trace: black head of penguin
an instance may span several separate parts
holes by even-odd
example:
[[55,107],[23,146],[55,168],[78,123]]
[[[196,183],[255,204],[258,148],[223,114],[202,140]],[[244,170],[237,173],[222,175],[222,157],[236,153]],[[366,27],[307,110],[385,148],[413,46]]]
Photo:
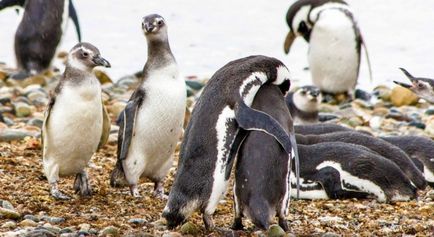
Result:
[[67,63],[66,72],[67,74],[69,70],[79,69],[78,70],[90,72],[93,68],[98,66],[111,67],[110,63],[105,59],[101,56],[100,51],[96,47],[89,43],[84,42],[76,44],[69,52]]
[[[288,165],[291,164],[289,156],[275,138],[265,133],[257,131],[251,131],[246,137],[241,146],[237,156],[237,161],[235,175],[234,197],[237,201],[235,203],[237,221],[241,224],[241,216],[243,214],[252,220],[256,227],[268,230],[270,219],[277,214],[282,228],[288,230],[285,219],[286,213],[285,213],[289,200],[289,193],[287,196],[289,185],[288,181],[290,169]],[[264,85],[259,90],[255,97],[252,108],[266,113],[276,119],[288,133],[293,130],[293,122],[285,102],[283,95],[276,86],[270,85]],[[234,228],[242,228],[236,226],[238,222],[234,222]]]
[[167,37],[167,27],[165,19],[161,16],[157,14],[151,14],[144,17],[143,16],[142,23],[142,28],[143,32],[148,40],[148,41],[166,39]]

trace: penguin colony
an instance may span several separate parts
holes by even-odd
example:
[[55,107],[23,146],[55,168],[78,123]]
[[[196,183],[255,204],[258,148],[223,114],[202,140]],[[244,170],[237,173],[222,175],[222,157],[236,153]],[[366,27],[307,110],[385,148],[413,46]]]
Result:
[[[434,141],[423,137],[407,136],[379,138],[334,124],[319,124],[318,107],[321,101],[321,92],[330,93],[352,92],[357,82],[361,49],[365,44],[351,9],[343,0],[298,0],[288,9],[287,20],[290,30],[283,46],[287,54],[296,36],[302,36],[310,45],[308,57],[314,86],[304,86],[284,97],[290,88],[290,75],[287,67],[278,59],[257,55],[231,61],[216,72],[203,90],[185,132],[175,179],[168,196],[164,193],[163,182],[172,164],[176,144],[181,136],[186,104],[186,90],[184,81],[180,78],[175,58],[170,48],[167,23],[162,16],[155,14],[145,16],[142,21],[142,29],[148,44],[148,57],[143,70],[144,77],[133,93],[119,119],[117,162],[111,174],[110,183],[113,187],[128,186],[133,197],[141,197],[137,186],[140,178],[145,177],[154,182],[154,197],[168,200],[162,214],[170,229],[182,224],[194,211],[201,211],[206,229],[214,229],[212,215],[226,192],[233,165],[235,174],[234,195],[234,217],[233,229],[243,229],[242,217],[248,217],[259,229],[267,229],[275,216],[283,230],[288,231],[287,215],[291,196],[307,199],[374,198],[381,202],[410,200],[416,198],[418,189],[424,189],[427,184],[434,187]],[[110,130],[110,121],[101,99],[101,87],[91,70],[96,66],[111,67],[109,63],[91,43],[79,43],[70,50],[63,76],[52,93],[45,115],[42,132],[44,173],[50,185],[50,194],[57,199],[71,199],[57,188],[57,182],[61,176],[75,175],[74,191],[81,196],[90,196],[92,192],[86,168],[93,154],[107,141]],[[0,9],[17,5],[25,7],[24,16],[15,36],[15,52],[19,70],[18,79],[41,72],[48,68],[62,36],[62,26],[65,22],[64,15],[70,15],[75,23],[80,42],[81,38],[76,12],[70,0],[35,1],[17,0],[2,0]],[[423,99],[434,103],[434,80],[414,77],[401,68],[412,84],[396,83],[413,91]],[[40,10],[55,9],[56,14],[37,15]],[[42,26],[40,22],[51,23]]]

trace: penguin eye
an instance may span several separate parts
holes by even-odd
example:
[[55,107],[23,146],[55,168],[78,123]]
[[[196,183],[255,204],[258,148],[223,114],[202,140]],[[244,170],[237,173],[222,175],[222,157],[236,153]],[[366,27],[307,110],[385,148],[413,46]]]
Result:
[[419,83],[418,86],[418,88],[423,89],[425,86],[421,83]]
[[83,52],[82,55],[84,57],[88,57],[89,55],[89,53],[85,52]]
[[158,26],[160,26],[164,23],[163,22],[162,20],[158,20],[157,22]]
[[305,96],[306,95],[306,91],[302,90],[301,93],[301,95]]

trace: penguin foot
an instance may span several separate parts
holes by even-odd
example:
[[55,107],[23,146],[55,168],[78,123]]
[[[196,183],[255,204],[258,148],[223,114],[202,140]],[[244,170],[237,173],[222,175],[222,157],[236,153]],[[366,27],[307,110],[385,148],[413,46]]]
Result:
[[51,188],[50,192],[51,196],[58,200],[69,200],[71,199],[68,195],[64,194],[55,187],[56,188]]
[[288,223],[284,217],[279,217],[278,219],[278,223],[281,228],[286,232],[290,231],[289,230],[289,228]]
[[163,200],[167,200],[168,199],[168,195],[164,194],[164,189],[163,182],[155,182],[154,190],[153,195],[155,197]]
[[137,185],[131,185],[130,188],[131,195],[136,198],[142,198],[142,197],[138,190]]
[[208,231],[212,231],[215,227],[212,216],[213,215],[207,214],[204,213],[203,216],[203,221],[205,225],[206,230]]
[[234,220],[233,225],[232,223],[231,229],[236,230],[243,230],[244,228],[244,227],[242,223],[242,218],[240,217],[236,217]]
[[81,172],[76,175],[76,177],[74,183],[74,189],[75,193],[79,193],[82,197],[83,196],[87,197],[92,195],[92,190],[89,182],[87,173],[84,171]]

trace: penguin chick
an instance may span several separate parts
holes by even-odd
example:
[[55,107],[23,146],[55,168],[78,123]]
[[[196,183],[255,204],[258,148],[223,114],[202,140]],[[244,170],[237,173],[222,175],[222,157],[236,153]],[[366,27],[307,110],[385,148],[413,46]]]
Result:
[[293,92],[289,93],[286,97],[286,102],[291,114],[294,119],[294,123],[297,125],[314,124],[319,122],[319,106],[322,100],[321,95],[319,88],[312,86],[304,86]]
[[402,71],[412,83],[411,85],[405,83],[394,81],[394,83],[411,90],[413,92],[421,98],[424,99],[430,103],[434,103],[434,79],[422,78],[417,78],[411,75],[408,71],[403,68],[400,68]]
[[92,72],[92,69],[97,66],[110,67],[110,63],[101,56],[99,50],[94,46],[89,43],[79,43],[72,48],[69,54],[65,70],[63,75],[51,96],[46,112],[42,130],[43,148],[43,164],[44,172],[51,187],[51,195],[57,199],[69,199],[69,197],[57,189],[57,182],[60,176],[76,175],[74,186],[75,192],[83,196],[87,196],[91,195],[91,189],[85,168],[95,151],[107,141],[110,130],[110,123],[108,115],[102,103],[101,91],[101,87],[99,82]]
[[163,187],[163,180],[172,166],[173,156],[176,146],[182,132],[186,103],[186,89],[184,80],[179,77],[178,68],[176,62],[169,45],[166,21],[159,15],[153,14],[143,17],[142,27],[148,46],[148,57],[143,72],[144,77],[132,95],[125,109],[121,115],[118,139],[118,158],[116,166],[111,175],[110,183],[112,187],[119,187],[125,184],[129,185],[131,193],[134,197],[140,197],[137,185],[140,178],[145,177],[154,182],[154,197],[165,198]]

